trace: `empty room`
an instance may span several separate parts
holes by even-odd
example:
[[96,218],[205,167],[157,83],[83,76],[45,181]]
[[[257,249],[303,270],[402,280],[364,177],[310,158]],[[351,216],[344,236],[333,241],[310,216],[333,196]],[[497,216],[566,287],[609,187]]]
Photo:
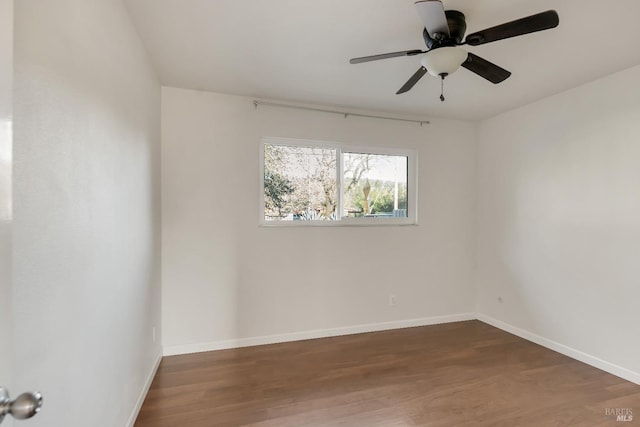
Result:
[[0,422],[3,426],[61,427],[536,426],[640,426],[640,46],[639,1],[341,0],[0,0]]

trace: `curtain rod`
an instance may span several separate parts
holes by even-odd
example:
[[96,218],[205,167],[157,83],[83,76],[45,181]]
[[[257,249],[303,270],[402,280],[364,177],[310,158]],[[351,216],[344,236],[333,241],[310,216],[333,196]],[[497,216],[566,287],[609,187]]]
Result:
[[350,116],[367,118],[371,118],[416,123],[420,124],[421,127],[424,124],[430,124],[430,121],[426,120],[419,120],[399,118],[391,117],[387,116],[353,113],[341,111],[325,109],[313,107],[300,106],[280,103],[255,100],[253,100],[254,106],[257,109],[259,105],[269,106],[302,110],[320,112],[343,115],[345,119]]

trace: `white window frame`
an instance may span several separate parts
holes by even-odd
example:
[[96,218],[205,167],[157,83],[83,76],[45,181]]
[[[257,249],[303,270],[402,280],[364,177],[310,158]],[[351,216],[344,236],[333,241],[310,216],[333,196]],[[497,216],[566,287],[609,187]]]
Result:
[[[417,152],[413,149],[405,149],[370,146],[357,146],[332,142],[287,138],[265,137],[261,139],[260,149],[259,204],[260,225],[267,227],[280,227],[359,226],[417,225],[418,205],[418,171]],[[265,198],[264,193],[264,160],[265,148],[266,144],[273,145],[333,149],[337,151],[337,182],[338,204],[336,208],[337,220],[287,221],[267,221],[264,217]],[[342,191],[344,187],[343,164],[344,160],[343,156],[344,152],[351,153],[375,154],[407,157],[407,217],[389,218],[349,218],[343,216],[343,196]]]

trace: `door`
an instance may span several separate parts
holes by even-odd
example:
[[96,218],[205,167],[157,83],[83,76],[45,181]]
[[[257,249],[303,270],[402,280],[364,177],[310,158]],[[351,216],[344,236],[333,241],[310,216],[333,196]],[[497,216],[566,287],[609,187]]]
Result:
[[[12,312],[14,308],[12,304],[12,209],[12,157],[13,99],[12,95],[13,73],[13,0],[0,0],[0,423],[5,427],[13,425],[13,417],[20,419],[27,418],[41,406],[39,394],[22,394],[12,389],[12,376],[14,343],[12,329]],[[5,416],[6,411],[10,412]]]
[[[12,143],[12,96],[13,50],[13,0],[0,0],[0,385],[11,389],[11,315],[11,233],[12,215],[11,211]],[[11,424],[12,420],[7,418],[1,426],[4,427]]]

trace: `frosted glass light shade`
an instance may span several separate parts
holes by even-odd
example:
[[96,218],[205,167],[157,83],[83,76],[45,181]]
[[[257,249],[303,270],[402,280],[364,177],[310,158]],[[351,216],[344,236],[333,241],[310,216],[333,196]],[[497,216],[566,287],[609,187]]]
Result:
[[442,47],[431,50],[426,53],[421,60],[422,65],[427,69],[430,74],[437,77],[443,74],[451,74],[456,71],[459,67],[468,57],[468,53],[463,48],[455,46],[449,47]]

